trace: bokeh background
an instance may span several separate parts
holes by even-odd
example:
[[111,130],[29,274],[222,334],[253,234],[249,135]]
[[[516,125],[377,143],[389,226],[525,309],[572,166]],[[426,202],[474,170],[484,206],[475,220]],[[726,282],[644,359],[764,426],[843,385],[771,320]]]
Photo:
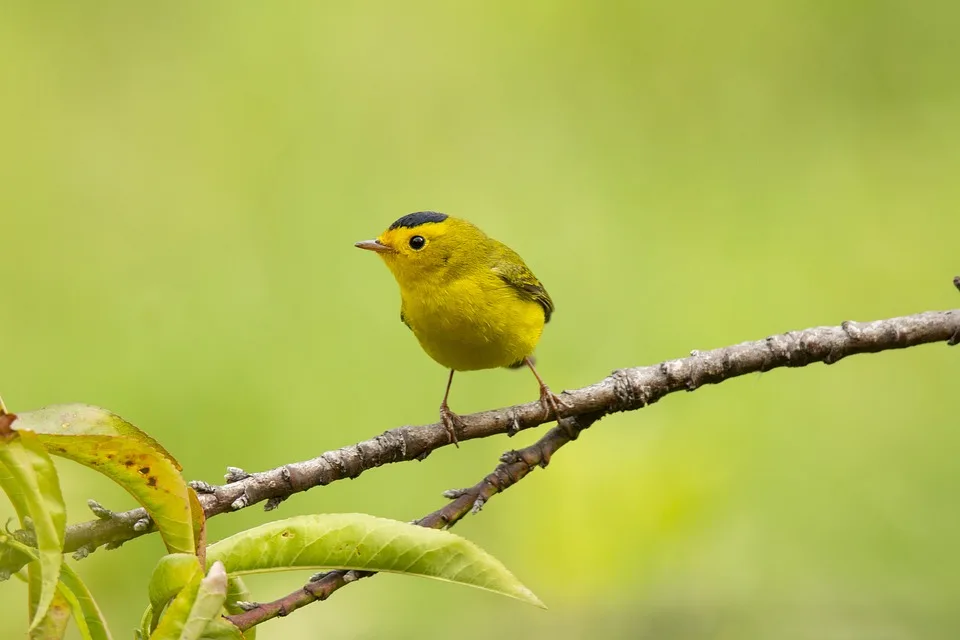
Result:
[[[228,464],[260,471],[358,441],[392,426],[433,422],[447,373],[424,355],[399,319],[397,286],[379,260],[352,247],[407,212],[432,208],[465,217],[520,251],[551,292],[558,308],[538,351],[540,370],[556,390],[590,384],[619,367],[645,364],[792,329],[960,306],[951,278],[960,272],[960,96],[957,3],[936,1],[532,2],[441,3],[413,1],[344,3],[6,3],[0,23],[0,293],[0,391],[14,412],[72,400],[107,406],[151,433],[180,459],[189,478],[217,481]],[[739,379],[606,420],[457,530],[501,559],[551,607],[544,612],[481,591],[415,578],[380,576],[260,629],[261,638],[489,637],[505,634],[536,638],[954,638],[960,628],[958,351],[933,345]],[[281,515],[349,510],[408,520],[442,505],[441,490],[473,484],[495,465],[499,453],[537,438],[539,432],[469,443],[295,497],[270,516],[256,509],[210,521],[213,540]],[[146,581],[163,548],[155,535],[78,563],[119,637],[129,637],[146,601]],[[451,397],[455,410],[469,412],[534,399],[537,388],[527,372],[491,371],[460,376]],[[87,519],[87,497],[121,510],[133,501],[91,472],[62,463],[71,521]],[[25,590],[13,580],[0,586],[0,637],[17,637],[25,628]],[[261,601],[294,589],[306,575],[287,574],[248,581]]]

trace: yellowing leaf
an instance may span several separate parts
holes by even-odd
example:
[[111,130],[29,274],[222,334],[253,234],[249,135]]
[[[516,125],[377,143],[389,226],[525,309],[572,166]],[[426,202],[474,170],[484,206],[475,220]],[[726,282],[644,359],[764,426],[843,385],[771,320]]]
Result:
[[141,442],[148,448],[158,452],[169,460],[179,472],[181,467],[174,457],[161,446],[155,439],[114,413],[96,406],[83,404],[64,404],[51,406],[28,412],[18,413],[13,430],[28,429],[39,434],[55,435],[94,436],[98,435],[130,437]]
[[195,490],[188,485],[188,493],[195,546],[195,552],[199,560],[201,567],[206,566],[206,519],[203,507]]
[[180,464],[153,439],[115,414],[101,408],[80,404],[54,406],[18,414],[11,427],[18,432],[33,432],[50,453],[71,459],[106,475],[129,491],[147,511],[156,524],[169,552],[195,552],[194,524],[191,514],[188,486],[180,473]]
[[63,588],[57,590],[44,616],[29,634],[30,640],[58,640],[64,637],[71,614],[71,606],[64,594]]
[[381,571],[417,575],[469,585],[505,595],[542,607],[540,600],[524,586],[497,560],[472,543],[452,533],[362,514],[326,514],[295,517],[262,525],[230,537],[207,547],[208,562],[222,561],[230,575],[293,569],[311,569],[330,568]]
[[62,562],[62,553],[66,520],[66,512],[55,467],[50,457],[33,433],[25,432],[0,440],[0,462],[4,465],[6,477],[2,484],[18,511],[26,509],[32,520],[37,542],[41,575],[39,592],[31,595],[32,618],[29,630],[35,629],[45,615],[55,595]]

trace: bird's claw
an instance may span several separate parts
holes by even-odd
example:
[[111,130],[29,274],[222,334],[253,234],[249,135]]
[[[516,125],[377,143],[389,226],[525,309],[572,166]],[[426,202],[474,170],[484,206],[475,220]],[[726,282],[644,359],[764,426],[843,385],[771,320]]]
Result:
[[441,422],[447,431],[450,437],[450,441],[459,449],[457,433],[457,429],[462,429],[465,425],[460,416],[450,410],[446,403],[440,406],[440,412]]
[[540,386],[540,403],[544,410],[545,419],[549,419],[552,415],[558,422],[562,416],[560,407],[568,409],[573,407],[551,391],[547,385]]

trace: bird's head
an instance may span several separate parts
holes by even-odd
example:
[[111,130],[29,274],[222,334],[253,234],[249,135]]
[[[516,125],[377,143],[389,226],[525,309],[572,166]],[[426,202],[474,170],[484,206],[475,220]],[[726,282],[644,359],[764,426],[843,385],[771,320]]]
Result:
[[355,247],[377,252],[391,270],[401,287],[435,284],[470,267],[472,257],[476,258],[483,251],[487,237],[480,229],[467,221],[436,212],[425,211],[408,214],[398,219],[374,240],[356,242]]

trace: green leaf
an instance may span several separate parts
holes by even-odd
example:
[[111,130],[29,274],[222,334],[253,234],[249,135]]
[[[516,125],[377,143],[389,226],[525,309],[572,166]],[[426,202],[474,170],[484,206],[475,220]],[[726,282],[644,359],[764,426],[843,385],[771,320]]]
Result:
[[232,536],[208,547],[207,561],[222,561],[230,575],[293,569],[311,569],[330,568],[381,571],[417,575],[469,585],[505,595],[542,607],[540,600],[524,586],[497,560],[472,543],[452,533],[362,514],[326,514],[301,516],[265,524]]
[[125,488],[147,511],[156,524],[169,552],[195,552],[194,523],[192,519],[188,486],[180,473],[181,467],[171,455],[151,437],[113,413],[97,407],[80,404],[54,406],[18,414],[11,427],[18,432],[33,431],[50,453],[68,458],[102,473]]
[[0,581],[5,580],[14,575],[20,576],[19,571],[32,559],[13,548],[4,546],[0,548],[0,567],[3,567],[0,574]]
[[[232,575],[228,575],[228,590],[224,608],[228,615],[235,615],[245,611],[237,603],[241,601],[251,601],[252,597],[243,580],[238,576]],[[242,635],[245,640],[255,640],[256,636],[256,627],[254,626],[244,631]]]
[[210,623],[219,620],[227,594],[227,575],[224,566],[221,562],[214,562],[206,577],[201,580],[197,594],[188,617],[182,628],[180,636],[181,640],[199,640]]
[[51,459],[34,434],[27,432],[0,440],[0,460],[9,476],[2,486],[18,511],[25,508],[32,520],[37,542],[41,574],[40,591],[31,601],[33,607],[30,631],[37,627],[54,598],[61,567],[66,521],[66,512],[55,467]]
[[[65,562],[62,566],[54,604],[61,596],[69,606],[83,640],[112,640],[105,619],[88,589],[81,579]],[[37,550],[6,536],[0,536],[0,548],[12,549],[34,561],[38,559]],[[36,634],[37,638],[58,637],[49,632]],[[45,628],[46,618],[37,626],[37,631]],[[52,604],[48,616],[53,609]]]
[[[24,518],[29,517],[30,513],[24,490],[3,462],[0,459],[0,487],[6,494],[14,507],[21,525],[23,527]],[[0,446],[2,446],[2,440],[0,440]]]
[[202,636],[202,640],[252,640],[255,636],[251,634],[252,628],[242,632],[234,625],[224,619],[220,618],[211,621],[204,630]]
[[61,569],[61,590],[66,589],[70,600],[74,618],[84,640],[112,640],[105,618],[89,590],[77,574],[65,563]]
[[179,640],[184,627],[189,617],[199,590],[202,574],[198,571],[193,577],[177,595],[163,613],[157,626],[151,635],[149,640]]
[[[191,572],[188,564],[183,558],[168,559],[160,569],[160,581],[167,585],[162,591],[167,592],[169,588],[185,576],[190,575],[186,583],[163,613],[149,640],[198,640],[202,638],[210,640],[242,640],[253,636],[242,634],[238,628],[221,618],[228,593],[228,576],[222,563],[215,561],[205,579],[199,570]],[[144,623],[147,619],[146,613],[142,620],[140,633],[144,634]],[[148,611],[157,609],[156,605],[151,605]],[[199,567],[194,557],[194,566]]]
[[196,578],[202,577],[202,570],[198,559],[194,554],[179,553],[165,555],[160,560],[155,568],[148,586],[148,594],[152,613],[152,617],[149,629],[151,632],[156,628],[164,609],[170,600],[174,598],[189,584]]
[[[4,464],[0,461],[0,489],[7,495],[14,507],[21,527],[25,527],[25,519],[29,517],[29,508],[22,488]],[[11,573],[15,573],[32,559],[31,555],[26,555],[13,546],[5,545],[0,550],[0,566],[9,569]]]
[[139,628],[135,630],[136,640],[146,640],[149,638],[154,627],[153,620],[153,610],[152,606],[148,605],[141,618]]

